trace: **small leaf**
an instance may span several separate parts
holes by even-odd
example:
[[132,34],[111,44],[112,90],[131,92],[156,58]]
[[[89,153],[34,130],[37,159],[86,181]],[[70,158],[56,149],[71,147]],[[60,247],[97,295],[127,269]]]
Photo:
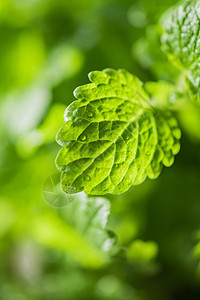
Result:
[[65,115],[66,124],[61,128],[57,135],[57,141],[62,147],[56,159],[57,168],[62,172],[61,178],[63,191],[67,193],[75,193],[83,191],[88,194],[103,194],[107,193],[118,194],[126,191],[133,185],[141,184],[147,176],[152,179],[157,178],[161,171],[162,165],[171,166],[174,160],[174,155],[178,153],[180,148],[179,140],[181,135],[176,120],[171,113],[155,108],[151,105],[149,96],[145,93],[140,80],[136,77],[124,70],[120,70],[106,69],[101,72],[97,71],[92,72],[88,75],[92,83],[78,87],[74,93],[78,100],[74,101],[66,110]]
[[190,90],[191,94],[195,100],[199,101],[200,95],[200,67],[199,69],[200,61],[200,1],[185,1],[183,4],[174,8],[169,10],[163,17],[163,28],[164,32],[162,38],[163,49],[167,52],[169,56],[175,64],[179,66],[186,75],[186,81]]

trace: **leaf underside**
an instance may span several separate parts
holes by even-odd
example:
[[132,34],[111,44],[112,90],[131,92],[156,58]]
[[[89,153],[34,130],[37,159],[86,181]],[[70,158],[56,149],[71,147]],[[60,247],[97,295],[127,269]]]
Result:
[[162,40],[163,48],[170,56],[174,61],[178,61],[178,64],[182,67],[186,74],[186,81],[192,95],[194,99],[199,101],[200,97],[200,31],[200,1],[186,1],[181,5],[169,11],[164,19],[163,26],[164,32],[162,36]]
[[63,191],[70,194],[84,191],[88,194],[94,194],[98,195],[108,193],[117,194],[125,192],[133,185],[137,185],[143,182],[147,176],[152,179],[157,178],[161,171],[162,165],[171,166],[174,160],[174,155],[178,153],[180,148],[179,140],[181,135],[177,122],[170,112],[162,111],[151,106],[149,101],[149,97],[145,92],[139,79],[124,70],[105,69],[102,72],[96,71],[90,73],[89,78],[92,83],[78,87],[74,92],[75,97],[78,99],[67,107],[64,118],[66,123],[60,130],[57,135],[56,140],[62,147],[57,156],[56,161],[57,168],[62,172],[61,178]]

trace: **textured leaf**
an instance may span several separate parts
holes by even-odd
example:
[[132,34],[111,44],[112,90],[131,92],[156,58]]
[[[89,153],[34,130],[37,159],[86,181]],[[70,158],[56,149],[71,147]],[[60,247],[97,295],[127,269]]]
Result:
[[186,74],[186,79],[189,86],[191,92],[194,98],[199,100],[200,96],[200,32],[200,1],[186,1],[181,5],[170,10],[163,19],[164,20],[163,24],[164,32],[162,36],[162,40],[163,48],[169,55],[174,62],[180,66]]
[[149,102],[149,98],[142,88],[142,84],[138,78],[123,70],[107,69],[101,72],[99,71],[90,72],[89,77],[92,83],[77,88],[74,93],[78,100],[73,102],[66,110],[65,115],[66,124],[61,128],[57,135],[57,141],[62,147],[57,157],[56,162],[57,167],[62,173],[61,177],[63,190],[68,193],[76,193],[84,190],[88,194],[102,194],[109,193],[118,194],[126,191],[133,185],[141,184],[147,176],[153,179],[159,175],[163,164],[170,167],[174,160],[174,155],[177,154],[180,148],[179,141],[181,135],[177,125],[177,122],[170,112],[161,111],[152,107]]

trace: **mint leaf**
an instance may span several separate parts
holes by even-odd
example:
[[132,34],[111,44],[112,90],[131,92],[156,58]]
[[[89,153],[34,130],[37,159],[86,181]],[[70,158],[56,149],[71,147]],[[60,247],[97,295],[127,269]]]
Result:
[[109,254],[112,247],[116,241],[116,235],[110,230],[107,227],[108,218],[110,214],[110,204],[107,199],[98,197],[93,198],[89,198],[83,193],[75,195],[74,201],[65,208],[62,208],[61,217],[50,210],[42,213],[35,221],[32,227],[33,234],[39,243],[61,250],[66,253],[75,261],[84,266],[96,268],[106,264],[109,260]]
[[190,91],[192,95],[195,100],[199,100],[200,96],[200,31],[200,1],[186,1],[181,5],[172,9],[167,12],[163,18],[163,29],[162,42],[164,51],[166,51],[171,59],[179,66],[186,75],[186,81],[188,85]]
[[101,197],[89,198],[84,193],[80,193],[76,198],[67,208],[64,213],[66,219],[71,225],[74,229],[82,235],[94,246],[101,250],[106,252],[110,250],[113,245],[116,241],[116,237],[115,233],[108,229],[107,228],[108,219],[110,214],[110,202],[106,199]]
[[56,137],[57,141],[62,147],[56,159],[57,168],[62,172],[61,178],[63,191],[67,193],[75,193],[83,191],[88,194],[103,194],[107,193],[118,194],[126,191],[133,185],[141,184],[147,176],[152,179],[157,178],[161,171],[162,165],[171,166],[174,160],[174,155],[178,153],[180,146],[179,141],[181,133],[176,120],[171,113],[154,108],[149,101],[149,97],[145,92],[139,79],[124,70],[119,70],[107,69],[102,71],[94,71],[89,74],[89,78],[92,83],[77,88],[74,93],[75,97],[79,100],[74,101],[66,110],[65,117],[66,124],[61,128]]

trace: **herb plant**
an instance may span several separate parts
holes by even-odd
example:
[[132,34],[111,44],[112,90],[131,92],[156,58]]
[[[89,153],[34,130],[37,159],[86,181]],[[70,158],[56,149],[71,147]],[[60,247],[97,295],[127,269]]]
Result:
[[126,191],[133,185],[137,185],[143,182],[147,176],[152,179],[157,178],[161,171],[162,165],[171,166],[174,160],[174,155],[178,153],[180,148],[179,140],[181,135],[177,122],[170,112],[160,109],[155,106],[151,105],[151,99],[145,91],[139,79],[124,70],[119,70],[107,69],[102,72],[95,71],[90,73],[89,77],[92,83],[84,86],[78,87],[74,93],[78,100],[72,103],[67,109],[65,113],[65,119],[66,123],[57,134],[57,142],[63,146],[57,157],[56,162],[57,166],[62,172],[62,189],[68,193],[74,193],[84,191],[89,194],[102,194],[109,193],[118,194]]
[[[68,106],[65,112],[65,124],[58,132],[56,140],[62,147],[56,159],[57,168],[62,172],[61,179],[63,191],[70,194],[83,191],[88,194],[102,195],[107,193],[118,194],[125,192],[133,185],[141,184],[148,177],[152,179],[158,178],[163,165],[168,167],[173,164],[175,155],[179,152],[181,133],[178,124],[169,107],[161,105],[161,98],[170,96],[162,90],[156,97],[156,90],[163,89],[159,82],[143,84],[137,77],[124,70],[105,69],[101,72],[96,70],[89,74],[90,83],[77,88],[74,93],[77,100]],[[199,101],[200,75],[199,61],[200,45],[200,3],[190,1],[172,9],[162,18],[162,47],[172,61],[180,68],[186,83],[181,91],[181,96],[186,93],[187,88],[194,99]],[[176,93],[176,82],[173,87]],[[153,86],[153,94],[149,93]]]
[[[0,213],[0,299],[12,299],[123,300],[200,299],[200,162],[199,37],[199,1],[149,0],[131,0],[17,1],[0,0],[0,68]],[[76,89],[74,101],[70,105],[72,90],[80,84],[86,84]],[[92,70],[104,70],[90,72],[88,81],[86,75]],[[59,146],[55,141],[56,133]]]

